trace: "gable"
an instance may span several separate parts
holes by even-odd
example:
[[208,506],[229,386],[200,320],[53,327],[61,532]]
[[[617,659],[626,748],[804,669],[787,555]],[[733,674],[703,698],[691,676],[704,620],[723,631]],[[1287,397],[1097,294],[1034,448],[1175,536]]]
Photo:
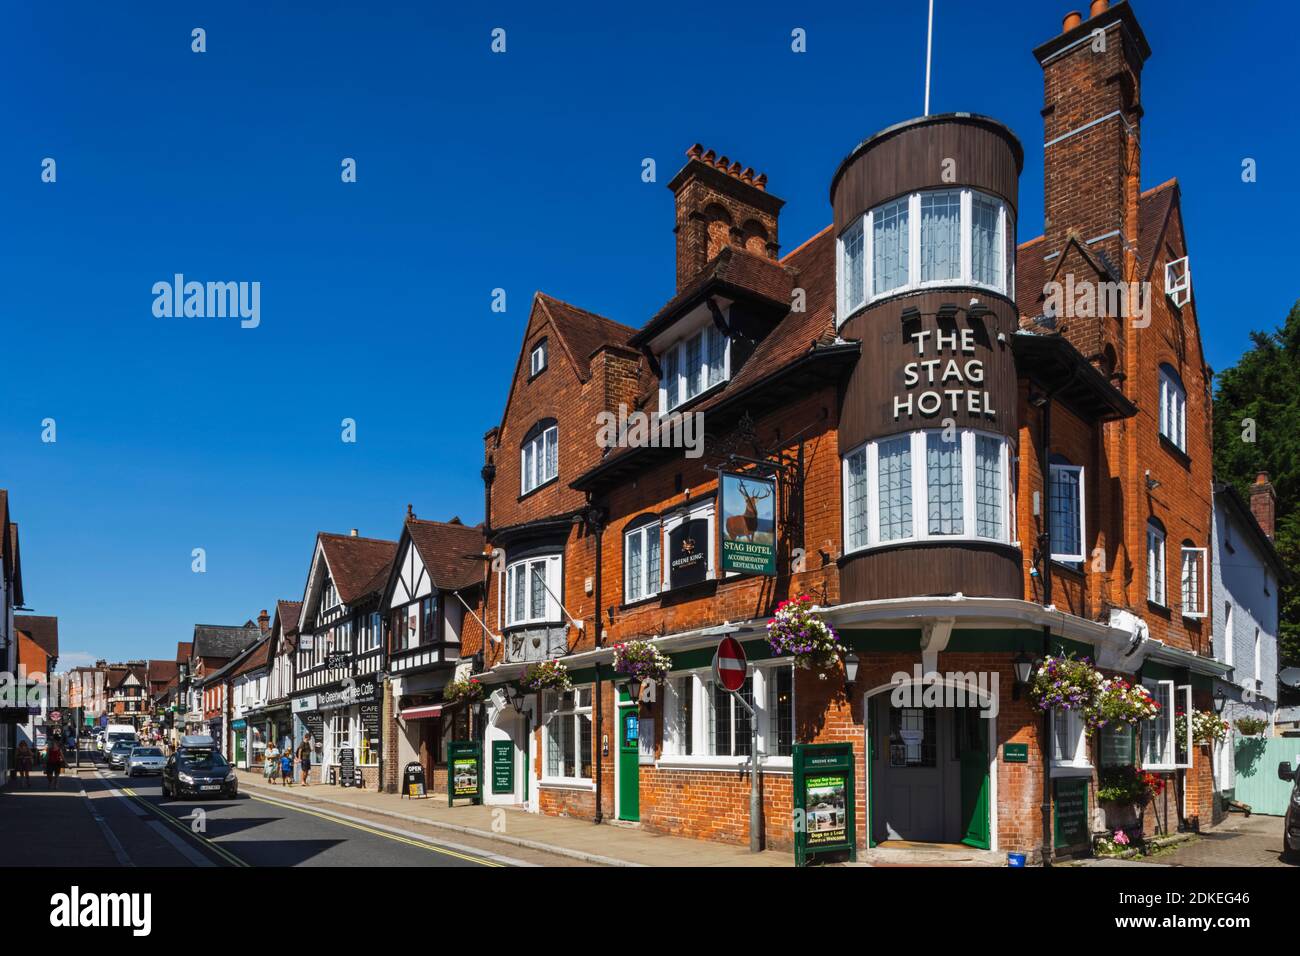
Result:
[[390,596],[387,603],[387,607],[397,607],[419,599],[432,593],[432,583],[427,569],[409,533],[404,531]]

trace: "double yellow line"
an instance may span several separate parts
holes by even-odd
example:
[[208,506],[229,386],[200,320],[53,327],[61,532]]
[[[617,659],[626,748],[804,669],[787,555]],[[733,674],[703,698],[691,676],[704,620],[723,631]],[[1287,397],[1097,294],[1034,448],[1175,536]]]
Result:
[[297,805],[248,793],[249,798],[278,807],[317,817],[335,824],[348,827],[414,847],[434,852],[484,866],[501,867],[505,864],[472,856],[429,843],[360,824],[329,814],[307,809]]
[[241,867],[249,867],[248,863],[231,853],[209,838],[187,826],[177,818],[155,806],[137,793],[131,787],[120,787],[121,792],[128,796],[136,803],[181,832],[199,841],[232,866]]

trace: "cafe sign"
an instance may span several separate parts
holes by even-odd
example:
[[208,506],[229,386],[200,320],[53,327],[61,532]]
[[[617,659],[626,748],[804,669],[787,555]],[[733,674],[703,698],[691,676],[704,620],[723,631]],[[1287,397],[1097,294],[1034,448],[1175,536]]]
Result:
[[903,376],[906,393],[893,397],[893,415],[895,422],[902,417],[968,414],[996,417],[990,392],[985,389],[985,363],[976,356],[975,329],[967,327],[948,332],[941,328],[916,330],[910,336],[915,348],[916,360],[904,365]]
[[720,476],[722,520],[721,557],[722,571],[774,576],[776,572],[776,479],[724,473]]
[[342,688],[321,692],[318,696],[318,710],[338,709],[355,705],[373,703],[380,700],[380,693],[377,681],[370,679],[347,683]]

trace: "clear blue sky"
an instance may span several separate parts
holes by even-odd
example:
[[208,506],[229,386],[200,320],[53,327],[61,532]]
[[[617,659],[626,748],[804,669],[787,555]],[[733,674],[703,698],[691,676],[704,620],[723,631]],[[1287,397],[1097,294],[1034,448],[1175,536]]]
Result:
[[[779,231],[787,251],[829,222],[828,181],[840,159],[870,132],[921,113],[926,2],[631,5],[577,9],[413,3],[69,3],[9,3],[0,14],[0,262],[4,277],[0,309],[0,477],[20,523],[28,604],[60,619],[64,661],[171,655],[195,622],[236,623],[301,592],[317,529],[395,538],[407,501],[424,517],[481,519],[482,434],[498,419],[532,292],[538,289],[638,326],[673,292],[672,199],[665,186],[696,140],[769,174],[769,190],[787,200]],[[1273,327],[1299,294],[1286,215],[1296,209],[1293,41],[1263,1],[1189,10],[1185,3],[1140,0],[1135,6],[1155,52],[1144,74],[1143,185],[1180,177],[1208,361],[1218,369],[1235,362],[1252,327]],[[1009,123],[1027,146],[1019,226],[1022,241],[1041,232],[1041,75],[1030,49],[1057,32],[1071,2],[937,2],[932,110],[980,111]],[[193,279],[261,281],[261,327],[243,331],[234,320],[155,319],[151,286],[178,271]],[[1241,158],[1258,159],[1259,183],[1241,184]],[[357,159],[358,183],[340,183],[341,158]],[[489,52],[492,28],[507,29],[507,54]],[[57,184],[40,183],[42,158],[57,160]],[[207,53],[191,53],[191,28],[207,29]],[[343,417],[357,420],[357,444],[339,441]],[[807,30],[808,53],[790,52],[792,28]],[[508,291],[506,314],[489,311],[492,288]],[[642,158],[657,160],[659,182],[641,182]],[[206,548],[207,573],[191,573],[192,548]],[[57,420],[57,444],[40,442],[45,417]]]

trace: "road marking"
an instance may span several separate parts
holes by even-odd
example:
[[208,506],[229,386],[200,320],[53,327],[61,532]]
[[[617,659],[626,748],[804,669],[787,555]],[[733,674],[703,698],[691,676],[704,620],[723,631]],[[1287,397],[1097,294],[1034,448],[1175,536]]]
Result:
[[134,863],[103,816],[96,810],[82,781],[78,781],[81,785],[80,791],[88,811],[101,830],[119,864],[126,867],[135,867]]
[[364,824],[352,818],[329,812],[322,812],[254,794],[248,793],[249,798],[275,806],[318,817],[327,821],[356,829],[391,840],[489,867],[504,867],[507,863],[455,851],[419,838],[408,838],[402,835],[403,832],[377,824]]
[[112,778],[101,776],[100,779],[107,783],[114,793],[129,798],[153,816],[199,842],[233,866],[248,868],[249,864],[204,835],[193,831],[176,817],[149,802],[130,787],[119,787]]

